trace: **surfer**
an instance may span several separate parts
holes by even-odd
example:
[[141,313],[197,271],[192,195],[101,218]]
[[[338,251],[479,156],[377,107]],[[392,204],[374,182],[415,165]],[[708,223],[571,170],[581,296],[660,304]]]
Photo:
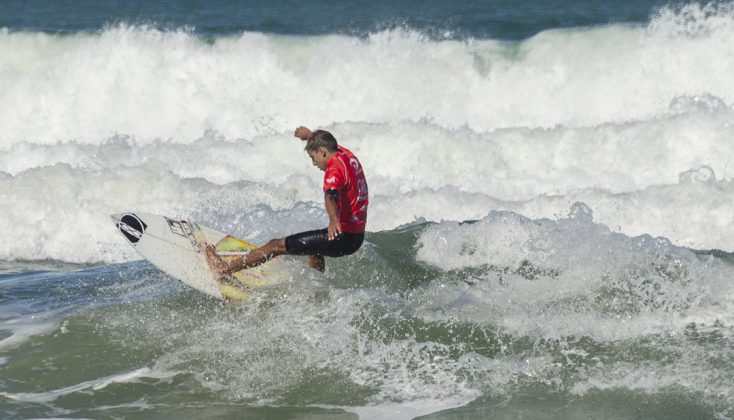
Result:
[[358,159],[350,150],[338,145],[336,140],[330,132],[323,130],[312,131],[302,126],[295,130],[294,136],[306,142],[305,150],[311,159],[314,166],[325,172],[323,184],[325,206],[329,219],[328,228],[299,233],[283,238],[271,240],[264,245],[249,252],[242,258],[227,261],[218,257],[213,245],[208,245],[205,252],[209,265],[218,277],[259,265],[278,255],[309,255],[309,266],[323,272],[325,268],[325,256],[338,257],[349,255],[357,251],[363,243],[366,223],[368,203],[368,189],[363,169]]

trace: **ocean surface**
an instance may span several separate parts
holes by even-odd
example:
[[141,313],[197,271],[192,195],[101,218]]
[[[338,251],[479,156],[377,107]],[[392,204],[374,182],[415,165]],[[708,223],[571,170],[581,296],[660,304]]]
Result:
[[[0,12],[0,341],[0,418],[184,419],[213,418],[280,419],[734,419],[734,3],[669,3],[658,1],[312,1],[5,1]],[[366,243],[356,255],[328,260],[325,274],[308,269],[303,258],[287,257],[285,280],[246,301],[229,305],[190,289],[139,258],[111,223],[109,214],[132,210],[187,218],[256,243],[326,225],[320,173],[292,134],[298,125],[327,129],[358,155],[365,168],[371,195]]]

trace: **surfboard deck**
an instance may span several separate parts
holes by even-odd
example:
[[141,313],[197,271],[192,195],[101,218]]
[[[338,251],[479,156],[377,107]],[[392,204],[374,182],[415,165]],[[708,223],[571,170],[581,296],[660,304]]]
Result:
[[111,215],[119,231],[130,245],[145,258],[162,271],[195,289],[212,296],[229,301],[246,299],[259,289],[278,283],[280,279],[279,260],[275,259],[257,267],[236,272],[218,280],[207,263],[203,250],[207,244],[212,244],[220,258],[226,259],[241,258],[256,246],[232,236],[190,221],[142,212],[127,212]]

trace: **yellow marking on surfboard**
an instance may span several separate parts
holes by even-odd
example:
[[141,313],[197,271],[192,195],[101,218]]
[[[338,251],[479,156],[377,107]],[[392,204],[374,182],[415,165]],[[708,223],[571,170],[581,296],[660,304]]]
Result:
[[245,286],[252,287],[261,287],[267,285],[267,280],[260,275],[257,276],[253,274],[260,274],[251,272],[253,271],[246,272],[245,270],[233,273],[233,277],[242,282]]
[[[218,282],[221,294],[223,299],[230,301],[246,299],[252,295],[252,289],[267,286],[271,283],[264,275],[263,267],[256,267],[239,271],[231,274],[231,277],[219,279]],[[215,250],[220,257],[225,260],[240,258],[258,247],[248,242],[229,235],[227,235],[215,244]],[[192,222],[194,237],[199,244],[207,244],[205,232],[196,224]]]
[[220,282],[220,289],[223,299],[230,301],[237,300],[241,300],[249,297],[252,294],[232,285]]
[[[252,294],[249,288],[256,288],[266,286],[268,282],[263,275],[262,268],[258,267],[243,270],[233,273],[231,278],[234,282],[220,281],[220,289],[224,298],[230,300],[238,300],[246,298]],[[215,245],[215,249],[222,259],[228,259],[241,258],[248,252],[258,247],[250,243],[234,237],[230,235],[227,235]]]
[[234,237],[229,235],[227,235],[221,240],[217,243],[215,247],[217,251],[228,252],[233,252],[250,251],[256,248],[256,246],[247,242]]

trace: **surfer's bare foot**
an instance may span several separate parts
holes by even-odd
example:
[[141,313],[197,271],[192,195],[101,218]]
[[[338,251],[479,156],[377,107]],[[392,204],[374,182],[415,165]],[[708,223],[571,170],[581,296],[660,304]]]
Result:
[[323,256],[317,255],[313,255],[309,257],[309,265],[310,267],[319,271],[324,272],[325,268],[325,260]]
[[216,253],[215,247],[211,244],[207,244],[203,251],[210,268],[216,277],[217,278],[225,277],[224,276],[229,273],[229,268],[227,263],[220,258]]

